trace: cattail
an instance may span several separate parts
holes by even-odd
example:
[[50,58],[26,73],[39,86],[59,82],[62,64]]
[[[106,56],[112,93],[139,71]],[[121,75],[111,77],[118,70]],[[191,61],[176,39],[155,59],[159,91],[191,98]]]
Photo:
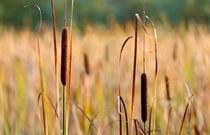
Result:
[[167,100],[170,101],[171,100],[170,93],[170,89],[168,76],[165,76],[166,89],[167,95]]
[[85,52],[84,54],[84,65],[86,74],[89,75],[90,74],[89,61],[88,56]]
[[148,82],[146,73],[142,73],[141,78],[141,109],[142,121],[145,123],[147,120],[148,110],[147,108],[148,104],[148,100],[147,102],[148,98]]
[[173,60],[176,61],[177,57],[177,44],[175,42],[173,50]]
[[62,33],[61,49],[61,81],[63,85],[66,85],[67,71],[67,56],[68,44],[67,42],[68,38],[67,40],[68,35],[68,31],[67,28],[63,28]]
[[106,62],[109,62],[109,49],[107,45],[105,48],[105,58]]

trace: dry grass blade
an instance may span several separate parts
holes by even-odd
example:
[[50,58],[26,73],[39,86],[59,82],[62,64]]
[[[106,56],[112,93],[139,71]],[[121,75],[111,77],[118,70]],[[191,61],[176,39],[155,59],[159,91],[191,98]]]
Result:
[[182,121],[179,132],[179,135],[182,135],[182,130],[183,132],[184,123],[186,118],[187,110],[188,112],[189,103],[189,101],[185,109],[185,110]]
[[137,53],[137,36],[138,32],[137,31],[138,27],[138,23],[137,20],[138,20],[136,16],[135,17],[135,33],[134,48],[134,56],[133,71],[132,86],[132,90],[131,105],[131,134],[133,134],[133,122],[134,124],[133,120],[134,114],[135,98],[135,94],[136,88],[135,90],[136,76],[136,69]]
[[75,108],[72,107],[72,112],[75,123],[76,129],[78,135],[82,135],[82,132],[80,127],[79,120],[78,120]]
[[[44,131],[45,135],[48,135],[48,130],[47,115],[47,110],[46,105],[45,92],[44,83],[43,74],[41,61],[40,50],[39,39],[39,35],[41,27],[42,21],[42,13],[40,7],[38,5],[34,5],[38,10],[40,15],[40,19],[38,33],[37,41],[38,53],[39,66],[40,74],[40,79],[41,89],[42,105],[43,119],[44,127]],[[31,4],[27,5],[23,6],[26,7],[33,5]]]
[[[152,116],[152,110],[153,104],[150,110],[149,123],[149,131],[151,130],[151,126]],[[149,132],[149,134],[150,135],[151,132]]]
[[183,127],[184,129],[184,124],[186,117],[188,109],[190,105],[190,100],[192,99],[193,95],[192,95],[188,98],[188,102],[186,106],[182,120],[181,127],[180,125],[179,135],[182,135]]
[[166,135],[168,135],[170,128],[170,118],[172,109],[171,106],[168,112],[168,120],[166,132]]
[[76,104],[72,101],[70,101],[72,104],[76,106],[76,108],[78,108],[81,113],[85,116],[90,123],[90,125],[92,125],[97,131],[98,129],[94,124],[91,118],[89,118],[81,108]]
[[137,128],[141,135],[146,135],[139,121],[137,121],[139,120],[135,118],[134,120],[138,126],[137,127]]
[[134,122],[136,135],[139,135],[139,133],[136,120],[134,118]]
[[157,31],[155,26],[152,20],[147,16],[146,17],[150,22],[152,25],[154,33],[155,43],[155,78],[157,78],[158,68],[158,58],[157,54],[158,56],[157,51]]
[[[57,118],[58,118],[58,114],[57,113],[56,108],[53,104],[51,98],[50,100],[49,96],[46,95],[46,97],[52,108],[55,113]],[[40,92],[37,98],[37,105],[39,105],[40,97],[41,97],[41,93]]]
[[[118,108],[119,108],[120,104],[122,103],[124,110],[125,114],[126,126],[126,135],[129,135],[128,123],[128,119],[126,107],[124,102],[121,96],[118,96]],[[121,115],[122,114],[119,109],[118,109],[118,111]]]
[[72,32],[73,18],[73,14],[74,0],[72,0],[71,11],[70,27],[69,36],[70,34],[69,45],[69,51],[68,66],[68,70],[67,74],[68,72],[67,78],[68,76],[67,81],[67,87],[66,102],[67,100],[66,105],[66,125],[67,129],[66,127],[66,132],[68,135],[69,120],[69,109],[70,97],[71,81],[71,72],[72,56]]
[[[120,112],[119,114],[119,127],[120,125],[119,130],[119,134],[122,135],[122,116]],[[118,102],[118,111],[121,112],[121,105],[119,99]],[[120,84],[119,87],[119,96],[121,96],[120,91]]]
[[155,126],[156,114],[156,95],[157,87],[158,73],[158,61],[157,46],[157,33],[156,28],[152,20],[147,16],[145,16],[149,21],[152,25],[154,33],[155,43],[155,89],[154,104],[154,112],[153,127],[153,135],[155,135],[155,128],[156,130]]
[[138,20],[140,24],[144,31],[144,32],[148,33],[147,32],[144,22],[143,23],[138,13],[135,14],[137,20]]
[[[56,107],[56,112],[58,115],[59,118],[59,111],[60,113],[59,109],[60,111],[59,106],[59,87],[58,83],[59,85],[58,80],[58,67],[57,56],[58,58],[57,53],[57,47],[56,32],[56,26],[55,19],[54,6],[54,2],[55,1],[51,0],[51,10],[52,16],[53,30],[54,46],[54,55],[55,65],[55,69],[56,85],[56,100],[57,98]],[[59,125],[59,120],[58,123]]]
[[129,37],[124,41],[122,46],[121,47],[119,59],[119,65],[120,65],[122,53],[124,48],[126,44],[129,40],[130,39],[134,36],[131,36]]

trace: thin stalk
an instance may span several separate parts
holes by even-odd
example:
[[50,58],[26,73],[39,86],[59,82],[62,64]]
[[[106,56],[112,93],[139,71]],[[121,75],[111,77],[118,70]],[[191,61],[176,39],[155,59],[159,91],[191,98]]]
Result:
[[146,132],[146,122],[144,122],[144,132]]
[[64,27],[66,27],[67,18],[66,11],[66,7],[67,3],[66,0],[65,1],[65,12],[64,23]]
[[[39,66],[40,74],[40,81],[41,89],[42,105],[43,120],[44,126],[44,134],[47,135],[48,135],[48,129],[47,114],[46,101],[45,96],[45,92],[44,81],[42,67],[41,58],[40,47],[39,38],[39,34],[41,29],[42,19],[42,13],[40,8],[36,3],[34,6],[38,9],[40,17],[39,24],[38,34],[37,39],[38,57]],[[30,5],[26,5],[23,7],[27,7],[32,5],[33,4],[28,4]]]
[[70,104],[70,97],[71,81],[71,71],[72,55],[72,32],[73,18],[73,14],[74,0],[72,0],[71,12],[70,27],[69,33],[70,37],[69,42],[69,49],[68,47],[69,51],[68,60],[68,65],[67,70],[68,68],[67,75],[67,93],[66,102],[67,100],[66,107],[66,128],[67,126],[66,130],[66,133],[68,133],[69,121],[69,107],[70,109],[69,105],[70,106],[69,102]]
[[134,58],[133,73],[132,88],[132,92],[131,107],[131,135],[133,134],[133,125],[134,121],[133,123],[134,111],[135,97],[135,89],[136,75],[136,68],[137,54],[137,33],[138,21],[136,15],[135,16],[135,37],[134,46],[135,44],[134,49]]
[[56,32],[56,26],[55,19],[54,6],[54,2],[55,1],[51,0],[51,11],[52,15],[53,29],[54,46],[54,55],[55,65],[55,69],[56,85],[56,101],[57,99],[56,104],[56,112],[58,116],[58,121],[59,131],[60,129],[60,124],[59,120],[60,116],[59,111],[60,113],[59,100],[59,92],[58,77],[58,69],[57,56],[58,58],[57,53],[57,47]]
[[[120,131],[119,130],[120,135],[122,135],[122,116],[120,112],[119,114],[119,122],[120,126],[119,129]],[[120,85],[119,88],[119,98],[121,96],[120,91]],[[119,109],[121,113],[121,104],[119,104]]]
[[[143,31],[143,43],[145,46],[143,50],[143,73],[147,72],[145,71],[146,69],[146,51],[145,47],[146,49],[145,38],[145,31]],[[143,17],[143,24],[145,27],[145,9],[144,2],[145,4],[144,0],[143,1],[142,7],[143,5],[142,9]]]
[[65,135],[66,130],[66,126],[65,128],[66,125],[66,121],[65,123],[66,117],[65,104],[65,85],[63,85],[63,135]]
[[153,135],[155,135],[155,128],[156,114],[156,99],[157,93],[156,95],[157,87],[157,75],[155,78],[155,94],[154,105],[153,118]]

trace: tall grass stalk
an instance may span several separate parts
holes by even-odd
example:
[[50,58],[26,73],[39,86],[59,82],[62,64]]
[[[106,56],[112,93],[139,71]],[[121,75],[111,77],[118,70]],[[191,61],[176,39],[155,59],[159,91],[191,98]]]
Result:
[[[40,16],[40,18],[39,27],[37,40],[38,56],[39,65],[40,77],[41,90],[42,104],[42,108],[43,116],[44,130],[44,134],[47,135],[48,135],[48,129],[47,114],[46,102],[44,82],[43,75],[41,60],[40,50],[39,35],[41,27],[42,21],[42,13],[40,7],[37,5],[33,5],[38,9]],[[23,7],[27,7],[32,5],[26,5]]]
[[[127,38],[123,43],[121,47],[119,59],[118,69],[119,75],[119,89],[118,96],[120,97],[121,96],[120,87],[120,66],[122,54],[124,48],[129,39],[130,39],[134,36],[131,36]],[[122,117],[120,112],[119,115],[119,134],[122,135]],[[119,104],[119,110],[121,113],[121,104]]]
[[67,49],[69,49],[68,53],[69,51],[68,62],[68,66],[67,70],[68,68],[67,75],[67,89],[66,102],[67,100],[66,105],[66,119],[67,117],[66,122],[66,133],[68,133],[69,123],[69,110],[70,106],[69,108],[70,104],[69,106],[70,101],[70,97],[71,81],[71,71],[72,55],[72,32],[73,18],[73,14],[74,0],[72,0],[71,11],[70,27],[69,34],[70,35],[69,39],[70,37],[69,42],[69,48]]
[[55,70],[56,86],[56,112],[58,116],[57,118],[58,122],[57,120],[58,124],[59,132],[60,135],[60,120],[59,122],[60,114],[59,99],[59,89],[58,74],[58,67],[57,56],[58,58],[57,53],[57,47],[56,32],[56,26],[55,19],[54,6],[54,2],[55,1],[51,0],[51,11],[52,15],[53,31],[54,47],[54,56]]
[[133,124],[134,122],[133,123],[134,113],[135,97],[135,93],[136,89],[135,90],[136,76],[136,69],[137,53],[137,37],[138,31],[137,33],[138,23],[137,14],[135,14],[135,33],[134,48],[134,57],[133,70],[133,74],[132,87],[132,91],[131,106],[131,135],[133,135]]
[[145,16],[147,20],[148,19],[151,24],[153,28],[154,34],[155,44],[154,42],[155,46],[155,89],[154,87],[155,91],[154,100],[154,104],[153,119],[153,135],[155,135],[155,127],[156,113],[156,103],[157,93],[156,95],[157,91],[156,93],[157,89],[158,74],[158,58],[157,54],[158,56],[157,49],[157,32],[154,24],[152,20],[147,16]]

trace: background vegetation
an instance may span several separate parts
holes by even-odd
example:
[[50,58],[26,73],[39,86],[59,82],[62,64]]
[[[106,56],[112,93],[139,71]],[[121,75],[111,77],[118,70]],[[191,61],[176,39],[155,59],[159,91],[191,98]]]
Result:
[[[86,23],[93,24],[98,23],[107,24],[110,17],[116,18],[119,23],[124,24],[128,20],[133,19],[132,15],[136,12],[140,12],[142,7],[140,0],[75,0],[75,15],[74,19],[79,27],[83,27]],[[156,19],[156,23],[159,22],[161,23],[165,20],[172,24],[177,24],[183,21],[187,23],[190,21],[197,21],[195,22],[210,24],[210,4],[209,0],[145,0],[147,13],[154,19]],[[50,0],[36,0],[32,1],[24,0],[0,0],[0,23],[8,25],[13,25],[16,27],[30,26],[34,26],[39,18],[36,10],[32,9],[28,10],[23,8],[23,5],[30,3],[35,3],[39,4],[42,9],[43,15],[44,23],[51,24],[51,17]],[[62,26],[60,25],[63,24],[64,12],[64,0],[55,0],[55,5],[56,21],[58,26]],[[70,1],[68,1],[68,8],[70,9]],[[70,11],[69,9],[68,16],[70,16]]]

